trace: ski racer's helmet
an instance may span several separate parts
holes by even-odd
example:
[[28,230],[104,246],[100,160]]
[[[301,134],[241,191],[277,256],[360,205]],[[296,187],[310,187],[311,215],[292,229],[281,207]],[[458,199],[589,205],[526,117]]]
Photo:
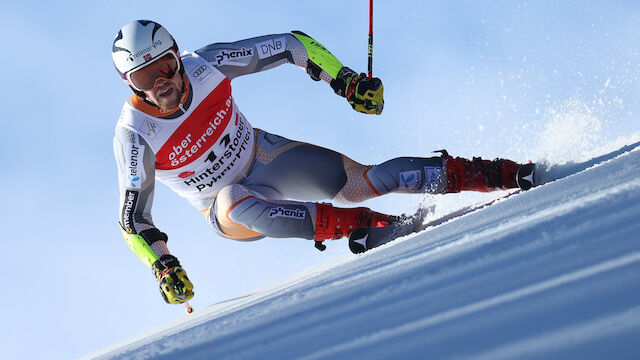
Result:
[[[184,70],[180,58],[177,44],[174,39],[164,27],[154,21],[144,20],[135,20],[121,28],[114,39],[112,50],[112,59],[117,70],[122,79],[139,95],[144,95],[143,90],[152,89],[156,78],[151,78],[149,72],[153,73],[154,68],[159,71],[161,61],[172,65],[167,65],[169,76],[166,71],[160,76],[170,78],[178,71],[181,75]],[[145,73],[141,69],[153,70]],[[135,76],[136,73],[144,76]]]

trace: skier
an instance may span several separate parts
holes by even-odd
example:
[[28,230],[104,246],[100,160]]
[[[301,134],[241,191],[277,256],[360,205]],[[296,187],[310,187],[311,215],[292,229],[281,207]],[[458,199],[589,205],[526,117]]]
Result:
[[517,187],[516,175],[520,165],[512,161],[453,158],[444,151],[437,157],[400,157],[373,166],[361,164],[340,153],[300,141],[295,141],[252,127],[237,107],[231,93],[230,80],[290,62],[305,70],[313,80],[327,82],[337,95],[344,97],[354,110],[368,114],[381,114],[384,106],[382,81],[378,78],[370,78],[342,65],[326,48],[309,36],[299,31],[258,37],[230,43],[214,43],[192,52],[179,53],[177,43],[165,28],[153,21],[138,20],[121,27],[113,43],[112,55],[116,70],[134,93],[124,105],[115,130],[114,151],[118,167],[120,194],[120,224],[123,235],[131,248],[153,271],[165,301],[176,305],[193,298],[193,286],[179,261],[167,248],[168,237],[153,224],[151,210],[155,179],[164,183],[200,210],[217,233],[224,237],[241,241],[251,241],[266,237],[293,237],[314,240],[317,246],[324,240],[348,236],[355,228],[388,225],[397,218],[362,207],[344,208],[314,201],[327,200],[349,204],[356,203],[391,192],[441,194],[468,190],[484,192]]

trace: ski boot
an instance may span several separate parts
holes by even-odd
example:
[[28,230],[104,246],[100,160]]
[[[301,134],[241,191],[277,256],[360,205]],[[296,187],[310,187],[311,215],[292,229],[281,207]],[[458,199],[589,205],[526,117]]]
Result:
[[521,187],[524,191],[530,189],[534,184],[533,180],[534,164],[529,164],[521,165],[506,159],[496,159],[492,161],[486,160],[476,157],[471,160],[458,157],[456,158],[451,157],[445,150],[441,150],[444,157],[448,175],[447,182],[447,193],[456,193],[462,191],[470,191],[487,192]]
[[335,239],[339,239],[343,237],[348,237],[355,229],[363,227],[379,227],[386,226],[399,219],[397,217],[376,212],[366,207],[350,208],[341,208],[332,206],[331,204],[319,203],[317,206],[317,217],[315,234],[314,239],[315,247],[322,252],[327,248],[323,243],[324,240]]

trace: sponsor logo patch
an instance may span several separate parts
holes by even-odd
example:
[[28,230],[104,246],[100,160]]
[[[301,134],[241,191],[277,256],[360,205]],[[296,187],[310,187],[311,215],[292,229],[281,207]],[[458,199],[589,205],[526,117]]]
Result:
[[201,84],[203,84],[207,82],[211,77],[213,73],[212,69],[208,66],[204,64],[203,64],[197,68],[196,69],[191,71],[191,75]]
[[409,171],[403,172],[399,174],[399,189],[408,189],[415,190],[419,189],[420,184],[421,180],[421,170],[415,170],[413,171]]
[[157,40],[150,46],[138,51],[138,52],[129,55],[128,59],[129,61],[133,61],[137,58],[141,56],[145,59],[145,62],[151,60],[151,56],[149,53],[151,50],[157,48],[157,47],[162,45],[162,41],[161,40]]
[[426,191],[437,191],[440,187],[443,181],[442,168],[440,167],[424,167],[425,175],[425,180],[423,189]]
[[183,178],[181,179],[187,178],[195,174],[195,171],[187,171],[179,174],[178,177]]
[[305,212],[301,209],[289,209],[279,206],[274,208],[270,208],[268,217],[271,218],[281,217],[297,219],[301,220],[306,218]]
[[140,188],[145,176],[144,171],[142,164],[142,157],[144,150],[144,146],[139,144],[136,140],[136,143],[131,143],[127,144],[127,148],[125,156],[127,176],[129,183],[128,185],[132,188]]
[[286,41],[284,37],[279,37],[281,38],[272,39],[262,42],[256,44],[256,47],[259,58],[262,59],[270,57],[284,52],[286,47]]
[[129,233],[133,233],[133,219],[134,213],[138,199],[138,191],[126,190],[124,202],[122,210],[121,219],[121,223],[124,230]]
[[142,134],[146,134],[150,140],[154,139],[161,129],[160,125],[155,121],[149,118],[145,118],[145,119],[141,124],[138,129]]
[[253,56],[253,49],[241,48],[243,49],[224,49],[220,51],[216,54],[216,59],[217,65],[224,65],[247,66],[249,61],[238,61],[241,59],[251,57]]

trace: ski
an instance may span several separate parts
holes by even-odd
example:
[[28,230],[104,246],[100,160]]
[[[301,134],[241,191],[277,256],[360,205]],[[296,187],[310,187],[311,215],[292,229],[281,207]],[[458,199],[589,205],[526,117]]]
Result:
[[516,175],[516,182],[521,190],[528,190],[534,186],[539,185],[539,181],[535,175],[538,173],[535,163],[528,163],[520,166]]
[[349,248],[353,254],[361,253],[389,242],[399,237],[408,235],[420,231],[422,223],[426,215],[429,211],[426,209],[419,209],[415,214],[409,217],[403,216],[396,221],[389,225],[378,227],[363,227],[355,229],[349,236]]
[[352,253],[361,253],[390,242],[400,237],[419,232],[462,216],[491,205],[501,200],[514,195],[522,191],[521,189],[512,189],[507,191],[499,197],[464,207],[460,209],[428,222],[424,223],[424,219],[429,212],[427,209],[420,209],[413,215],[409,217],[404,217],[389,225],[381,227],[363,227],[355,229],[351,234],[349,238],[349,247]]

